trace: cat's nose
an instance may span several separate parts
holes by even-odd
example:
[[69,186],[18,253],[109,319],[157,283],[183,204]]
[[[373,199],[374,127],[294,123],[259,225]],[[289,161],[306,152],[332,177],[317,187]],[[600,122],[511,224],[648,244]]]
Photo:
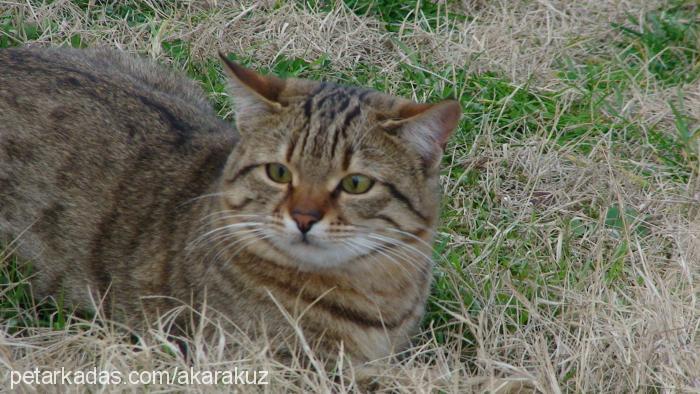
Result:
[[293,209],[290,214],[293,219],[296,223],[298,228],[302,234],[306,234],[310,230],[312,226],[320,220],[323,216],[321,212],[317,210],[307,210]]

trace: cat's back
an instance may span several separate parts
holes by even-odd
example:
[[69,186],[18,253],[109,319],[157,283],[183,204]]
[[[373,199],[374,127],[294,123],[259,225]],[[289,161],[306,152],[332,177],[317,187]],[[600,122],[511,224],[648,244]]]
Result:
[[[108,48],[96,49],[20,47],[0,50],[0,66],[4,72],[0,76],[0,80],[6,82],[0,89],[5,92],[25,88],[34,88],[44,86],[52,79],[75,86],[80,86],[82,82],[97,89],[101,86],[120,83],[121,89],[128,89],[166,93],[182,99],[190,105],[196,105],[201,111],[210,111],[210,107],[200,88],[192,81],[181,75],[156,65],[149,61],[130,54]],[[33,78],[22,78],[30,74]],[[69,81],[69,77],[80,77]]]
[[[116,124],[107,124],[117,132],[121,131],[121,123],[131,120],[126,130],[131,137],[137,137],[148,126],[152,132],[166,134],[171,133],[179,138],[178,143],[186,143],[187,135],[202,130],[213,132],[221,130],[221,126],[199,87],[192,81],[183,76],[134,56],[108,49],[82,50],[67,48],[11,48],[0,50],[0,106],[3,110],[2,119],[7,126],[15,126],[20,132],[29,129],[28,125],[48,126],[52,123],[69,122],[73,118],[101,120],[121,120]],[[95,130],[79,127],[75,127],[73,132],[83,134],[94,134]],[[198,122],[198,127],[192,127],[192,122]],[[160,125],[168,126],[164,128],[154,127]],[[118,134],[108,133],[118,138]]]
[[14,48],[0,50],[0,238],[11,239],[22,235],[25,253],[31,258],[40,252],[75,260],[106,260],[110,251],[129,243],[131,250],[136,250],[144,233],[154,238],[176,225],[169,221],[182,203],[206,192],[218,175],[238,137],[235,130],[217,117],[198,86],[185,77],[133,56],[110,50],[80,50],[64,48]]

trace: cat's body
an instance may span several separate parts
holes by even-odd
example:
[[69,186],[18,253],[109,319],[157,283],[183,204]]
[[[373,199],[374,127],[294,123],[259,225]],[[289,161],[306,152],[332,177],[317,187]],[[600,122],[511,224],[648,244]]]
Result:
[[[405,345],[423,313],[431,277],[429,245],[437,213],[436,169],[442,144],[456,124],[455,104],[429,107],[369,91],[309,81],[266,78],[229,63],[239,131],[216,117],[194,82],[117,52],[58,49],[0,49],[0,241],[17,240],[17,255],[33,262],[36,272],[32,286],[37,296],[62,296],[67,303],[88,309],[106,295],[104,307],[113,317],[135,323],[178,306],[180,301],[206,306],[221,312],[240,328],[254,329],[261,324],[272,334],[292,335],[291,327],[280,308],[299,320],[309,342],[322,342],[331,354],[341,340],[348,352],[359,360],[380,357]],[[420,125],[433,124],[437,136],[421,137]],[[402,147],[399,133],[405,133],[408,148]]]

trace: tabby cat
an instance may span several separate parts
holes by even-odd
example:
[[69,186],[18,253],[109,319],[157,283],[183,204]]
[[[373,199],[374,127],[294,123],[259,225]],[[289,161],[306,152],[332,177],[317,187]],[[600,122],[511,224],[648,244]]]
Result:
[[456,101],[422,104],[366,89],[300,79],[284,79],[262,75],[222,58],[229,77],[230,93],[235,109],[235,128],[218,118],[198,86],[187,78],[117,51],[93,50],[17,48],[0,50],[0,242],[14,242],[16,255],[34,265],[33,291],[37,297],[57,297],[78,308],[89,309],[101,302],[109,317],[135,325],[179,305],[177,300],[218,310],[238,327],[253,332],[263,325],[268,332],[293,336],[288,317],[297,318],[307,341],[320,344],[331,358],[341,341],[347,354],[357,360],[373,360],[405,347],[423,314],[431,282],[431,243],[438,212],[438,170],[444,144],[456,126],[462,111]]

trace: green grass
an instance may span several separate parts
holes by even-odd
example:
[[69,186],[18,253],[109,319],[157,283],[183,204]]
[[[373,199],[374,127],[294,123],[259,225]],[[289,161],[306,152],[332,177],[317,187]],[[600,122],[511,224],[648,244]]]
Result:
[[700,22],[697,18],[699,7],[697,3],[690,1],[673,1],[670,7],[646,14],[641,22],[634,16],[630,16],[627,24],[613,24],[624,36],[622,57],[633,63],[645,66],[661,83],[673,85],[688,83],[696,80],[700,74]]
[[48,327],[61,331],[66,325],[68,311],[64,309],[60,297],[57,301],[49,300],[39,303],[35,300],[28,282],[28,278],[31,274],[31,267],[27,266],[21,267],[18,261],[11,257],[0,270],[0,290],[2,294],[0,298],[0,318],[9,334],[17,334],[27,327]]
[[[434,29],[441,18],[447,17],[451,20],[456,20],[460,21],[468,19],[468,16],[458,12],[452,12],[449,6],[457,1],[440,2],[425,0],[345,0],[344,5],[360,16],[371,16],[383,22],[386,30],[392,32],[398,32],[404,25],[404,21],[417,21],[418,25],[429,30]],[[334,2],[325,0],[306,0],[301,3],[313,8],[328,12],[334,8]]]
[[[542,90],[528,84],[515,84],[499,70],[475,74],[462,70],[443,70],[431,64],[420,64],[431,73],[403,64],[396,93],[408,97],[413,94],[434,100],[456,96],[466,112],[443,160],[446,167],[466,155],[474,147],[489,143],[521,147],[534,139],[542,139],[545,151],[565,151],[583,160],[589,159],[603,140],[610,145],[610,154],[623,162],[640,191],[651,193],[655,171],[634,166],[637,159],[665,169],[668,182],[686,183],[697,169],[698,155],[696,144],[700,130],[681,103],[682,87],[698,79],[700,72],[698,4],[677,1],[664,9],[652,11],[639,24],[637,18],[613,26],[621,33],[618,57],[598,57],[562,61],[558,75],[559,90]],[[503,195],[497,195],[492,186],[510,183],[526,189],[528,177],[522,168],[509,169],[506,162],[498,175],[487,172],[483,166],[454,166],[444,171],[456,193],[445,196],[440,228],[435,253],[439,268],[423,327],[434,327],[440,342],[454,334],[455,319],[446,310],[462,304],[475,319],[488,301],[504,308],[510,320],[505,329],[514,330],[529,323],[530,315],[521,301],[512,296],[509,285],[528,300],[543,299],[554,301],[557,293],[547,289],[566,286],[583,286],[595,270],[603,270],[608,287],[623,286],[639,280],[628,264],[632,241],[650,236],[652,216],[632,206],[619,204],[610,194],[602,198],[583,198],[560,213],[538,208],[527,214],[503,203]],[[658,83],[679,88],[679,99],[671,102],[676,121],[674,134],[651,125],[642,129],[637,118],[623,111],[627,89],[644,83],[642,72],[649,72]],[[379,68],[360,62],[352,72],[337,70],[328,58],[309,59],[291,58],[280,55],[270,69],[260,70],[287,77],[326,79],[384,90],[391,84]],[[63,309],[44,305],[38,314],[29,316],[17,312],[34,304],[26,284],[4,289],[22,278],[13,261],[0,276],[0,286],[5,292],[0,299],[0,320],[13,322],[11,326],[35,325],[62,328],[66,320]],[[161,41],[162,49],[176,66],[201,83],[221,115],[231,112],[224,95],[224,79],[218,59],[192,60],[189,43],[181,40]],[[418,11],[432,28],[445,8],[436,2],[371,1],[353,0],[346,3],[360,15],[371,14],[384,22],[387,32],[396,32],[403,21]],[[37,39],[51,24],[41,27],[0,13],[0,47],[9,47]],[[136,2],[106,5],[97,2],[90,12],[128,20],[133,25],[145,24],[153,18],[153,10]],[[462,274],[476,261],[480,271],[495,274],[479,282],[465,274],[461,275],[462,282],[456,287],[451,276],[441,274],[446,268]],[[611,235],[595,259],[580,252],[600,232]],[[314,1],[303,4],[327,11],[333,7],[332,2]],[[547,245],[561,243],[558,261],[553,258],[550,250],[536,245]],[[463,237],[471,242],[450,247],[449,237]],[[70,37],[68,45],[83,47],[85,43],[78,35]],[[552,306],[537,306],[553,316],[559,312]],[[252,58],[229,56],[244,64],[253,64]],[[466,330],[461,334],[468,345],[475,340]],[[484,128],[490,129],[493,140],[485,141]],[[469,220],[464,217],[463,208],[470,210]],[[86,0],[79,5],[87,9]],[[446,83],[435,74],[452,82]]]

